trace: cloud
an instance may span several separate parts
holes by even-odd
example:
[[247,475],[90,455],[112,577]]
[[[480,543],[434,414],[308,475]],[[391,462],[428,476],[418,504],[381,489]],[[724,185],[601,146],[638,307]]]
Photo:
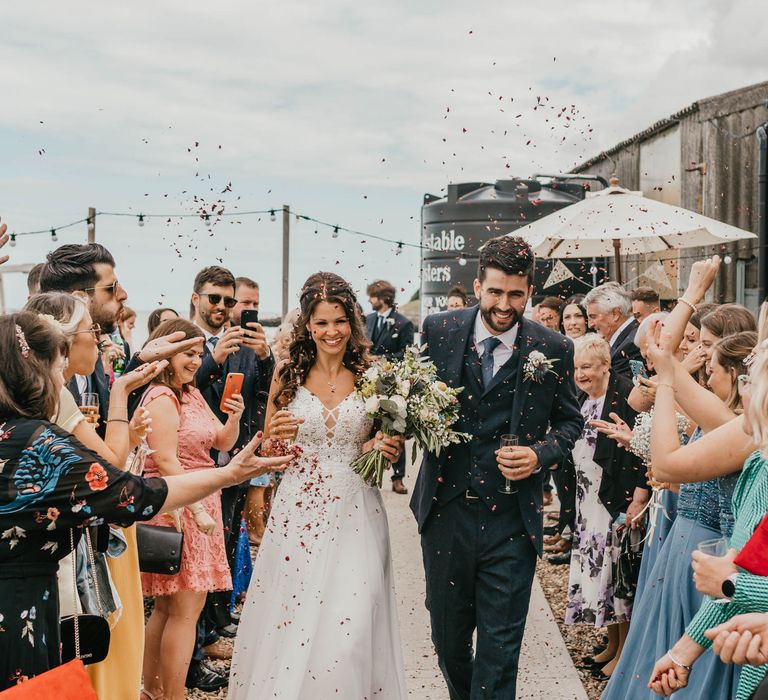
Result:
[[[484,180],[566,169],[698,98],[758,80],[767,31],[757,21],[750,37],[742,30],[745,17],[760,16],[755,0],[664,3],[654,1],[527,4],[509,2],[480,13],[459,2],[322,2],[209,4],[163,0],[119,6],[76,1],[4,7],[4,40],[0,84],[6,97],[0,116],[0,132],[13,149],[3,162],[3,217],[19,229],[36,229],[82,217],[89,203],[107,211],[194,212],[200,200],[211,201],[231,181],[227,207],[292,205],[295,210],[350,227],[416,243],[419,236],[419,208],[423,192],[438,193],[449,181]],[[139,230],[134,221],[100,220],[99,236],[117,255],[136,307],[153,306],[160,291],[184,301],[195,270],[219,257],[263,283],[265,308],[279,309],[280,225],[250,218],[209,231],[191,219],[168,225],[156,220]],[[347,275],[360,289],[371,276],[388,275],[409,292],[416,286],[420,256],[412,249],[395,258],[393,246],[339,236],[301,223],[296,227],[292,291],[320,264]],[[20,242],[14,256],[38,260],[50,241]]]

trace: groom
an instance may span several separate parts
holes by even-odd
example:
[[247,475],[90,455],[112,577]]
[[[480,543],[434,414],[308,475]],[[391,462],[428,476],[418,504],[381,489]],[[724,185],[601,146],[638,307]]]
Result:
[[[437,455],[425,454],[411,503],[420,530],[433,640],[451,700],[512,700],[515,696],[518,663],[536,559],[542,550],[542,471],[562,463],[582,431],[583,422],[573,384],[573,347],[570,339],[522,317],[532,291],[535,258],[528,244],[520,238],[505,237],[492,238],[482,249],[474,289],[479,306],[432,315],[424,320],[422,341],[441,378],[452,387],[465,387],[460,396],[460,417],[454,429],[473,435],[471,441],[450,447]],[[520,446],[499,451],[501,434],[517,434]],[[500,494],[506,476],[513,481],[514,495]],[[533,366],[536,360],[546,360],[535,373]],[[477,630],[476,654],[473,650],[473,633]]]

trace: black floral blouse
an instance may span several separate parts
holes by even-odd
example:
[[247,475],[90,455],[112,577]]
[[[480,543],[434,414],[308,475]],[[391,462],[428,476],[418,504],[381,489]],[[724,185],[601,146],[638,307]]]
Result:
[[19,418],[0,423],[0,690],[13,684],[18,678],[36,675],[58,664],[59,638],[56,574],[59,560],[70,552],[70,529],[75,526],[75,542],[79,540],[80,526],[88,520],[90,524],[101,520],[127,526],[139,520],[148,520],[160,510],[167,496],[167,484],[160,478],[143,479],[113,466],[85,447],[73,436],[48,421]]

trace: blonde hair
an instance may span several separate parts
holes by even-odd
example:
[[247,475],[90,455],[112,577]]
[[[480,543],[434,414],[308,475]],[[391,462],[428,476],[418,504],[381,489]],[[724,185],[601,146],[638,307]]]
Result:
[[581,353],[586,354],[590,354],[601,362],[610,366],[611,362],[610,344],[596,333],[589,333],[573,339],[574,347],[574,357]]
[[42,316],[50,316],[58,323],[59,329],[64,335],[69,346],[74,341],[77,330],[88,310],[87,304],[80,293],[52,292],[45,292],[31,297],[25,306],[24,310],[34,312]]
[[768,352],[761,348],[758,352],[756,359],[750,368],[751,388],[751,394],[749,400],[749,414],[753,440],[758,446],[764,457],[768,457]]

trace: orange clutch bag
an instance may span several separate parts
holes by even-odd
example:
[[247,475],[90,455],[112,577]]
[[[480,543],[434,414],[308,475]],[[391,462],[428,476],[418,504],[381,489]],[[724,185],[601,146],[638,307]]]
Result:
[[39,700],[43,698],[56,698],[56,700],[99,700],[83,664],[80,659],[75,659],[67,663],[54,668],[31,679],[21,683],[0,693],[1,700]]

